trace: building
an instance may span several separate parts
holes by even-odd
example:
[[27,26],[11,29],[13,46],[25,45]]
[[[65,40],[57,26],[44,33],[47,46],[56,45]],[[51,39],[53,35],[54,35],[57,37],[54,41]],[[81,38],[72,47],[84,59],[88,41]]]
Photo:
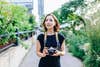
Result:
[[33,0],[5,0],[8,2],[14,4],[20,5],[24,6],[28,8],[29,13],[32,13],[33,7]]
[[36,17],[36,22],[37,20],[38,24],[42,21],[40,21],[41,16],[45,15],[44,14],[44,0],[34,0],[34,6],[33,4],[34,10],[33,8],[33,13]]
[[34,15],[38,16],[38,19],[40,19],[40,18],[44,13],[44,0],[5,0],[10,3],[24,6],[28,8],[29,13],[33,13]]
[[40,17],[44,15],[44,0],[38,0],[38,13]]

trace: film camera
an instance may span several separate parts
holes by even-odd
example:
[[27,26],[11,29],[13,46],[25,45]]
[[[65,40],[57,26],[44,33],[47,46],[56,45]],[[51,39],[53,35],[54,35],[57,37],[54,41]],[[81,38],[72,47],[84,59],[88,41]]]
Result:
[[57,50],[58,49],[56,49],[52,47],[51,47],[49,48],[48,49],[48,54],[51,55],[55,54]]

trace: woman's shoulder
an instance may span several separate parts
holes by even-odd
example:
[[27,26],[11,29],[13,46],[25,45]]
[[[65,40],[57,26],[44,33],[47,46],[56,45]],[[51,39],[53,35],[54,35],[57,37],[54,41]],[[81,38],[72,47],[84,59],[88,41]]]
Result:
[[65,39],[65,37],[62,33],[58,33],[58,37],[62,39]]
[[38,37],[43,37],[44,35],[44,33],[40,33],[39,35],[38,33]]
[[65,36],[61,33],[58,33],[58,36],[64,37]]
[[39,35],[38,33],[37,40],[40,40],[44,38],[44,34],[43,33],[40,33]]

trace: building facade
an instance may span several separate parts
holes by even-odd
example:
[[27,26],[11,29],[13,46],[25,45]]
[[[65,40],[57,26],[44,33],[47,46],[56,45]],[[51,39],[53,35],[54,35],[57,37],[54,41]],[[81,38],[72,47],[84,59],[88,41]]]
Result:
[[24,6],[28,8],[29,13],[33,13],[34,15],[38,15],[39,19],[42,15],[43,17],[44,11],[44,0],[5,0],[10,3]]
[[44,15],[44,0],[38,0],[38,13],[40,17]]
[[24,6],[28,8],[28,12],[31,13],[32,13],[33,7],[33,2],[34,4],[33,0],[6,0],[7,2],[18,5]]

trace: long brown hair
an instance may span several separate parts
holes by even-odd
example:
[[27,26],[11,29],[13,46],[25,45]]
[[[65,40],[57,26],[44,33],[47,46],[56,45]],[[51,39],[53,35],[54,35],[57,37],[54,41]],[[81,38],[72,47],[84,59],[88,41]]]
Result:
[[54,14],[50,13],[51,14],[47,14],[46,17],[45,17],[42,25],[43,25],[45,31],[47,31],[47,29],[45,25],[45,23],[47,16],[52,16],[55,22],[54,31],[54,32],[58,32],[60,28],[60,25],[58,20]]

